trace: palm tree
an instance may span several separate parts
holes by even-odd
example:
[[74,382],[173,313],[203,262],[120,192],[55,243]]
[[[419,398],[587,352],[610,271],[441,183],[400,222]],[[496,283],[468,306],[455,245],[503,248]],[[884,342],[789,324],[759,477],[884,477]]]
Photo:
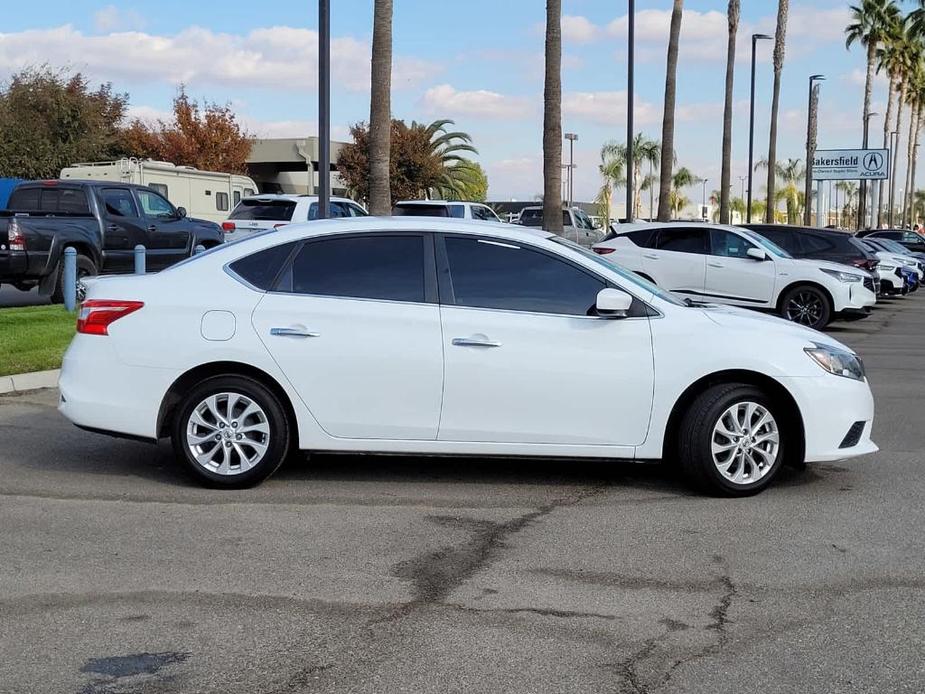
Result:
[[602,184],[596,200],[599,210],[599,214],[604,222],[608,228],[611,217],[613,194],[614,188],[625,186],[625,166],[626,160],[625,156],[617,156],[612,147],[612,143],[605,143],[600,152],[601,162],[599,169],[602,179]]
[[391,83],[392,43],[392,0],[375,0],[374,5],[373,31],[371,61],[370,128],[368,141],[369,181],[369,212],[374,215],[389,215],[392,209],[390,183],[391,111],[390,99]]
[[730,220],[730,200],[732,131],[732,118],[734,75],[736,40],[740,10],[740,0],[729,0],[727,11],[728,34],[723,125],[722,148],[722,166],[721,170],[719,219],[720,223],[728,224]]
[[543,138],[544,192],[543,212],[544,228],[548,231],[561,234],[563,228],[562,209],[561,171],[562,153],[561,97],[561,0],[547,0],[546,16],[544,110]]
[[841,212],[843,226],[847,226],[843,220],[856,219],[857,212],[855,203],[858,193],[858,184],[854,181],[840,181],[836,183],[836,191],[842,193],[844,197],[843,206]]
[[674,130],[677,72],[679,42],[683,5],[683,0],[673,0],[673,7],[671,16],[667,56],[661,143],[659,200],[657,217],[659,221],[669,221],[672,215],[670,200],[672,169],[674,154]]
[[671,180],[671,189],[668,197],[671,214],[671,218],[676,218],[691,201],[683,193],[683,189],[701,182],[703,180],[685,167],[681,167],[673,173]]
[[[641,192],[646,186],[649,177],[642,178],[641,171],[643,164],[648,163],[650,167],[658,163],[661,151],[660,144],[656,141],[648,138],[641,133],[637,133],[633,140],[633,174],[634,188],[632,192],[633,206],[633,218],[640,217],[641,199]],[[625,144],[609,141],[603,146],[601,152],[602,160],[620,160],[622,163],[621,172],[625,166],[627,158],[627,149]]]
[[[877,51],[877,72],[885,71],[889,81],[887,105],[883,129],[883,148],[888,148],[891,131],[898,131],[904,96],[903,84],[904,76],[912,59],[907,32],[907,22],[897,21]],[[878,204],[877,217],[877,227],[881,224],[884,204]],[[885,181],[878,181],[878,200],[882,201]],[[896,119],[893,118],[894,102],[898,102],[896,106]],[[892,170],[895,162],[890,162],[890,178],[892,178]],[[888,206],[892,207],[892,201],[887,201]]]
[[[780,180],[781,188],[775,192],[774,205],[769,212],[765,211],[765,218],[773,220],[778,203],[785,202],[788,224],[796,224],[798,220],[806,198],[804,192],[800,190],[800,184],[805,178],[805,168],[801,159],[791,159],[787,160],[786,164],[778,162],[774,167],[773,175],[774,181]],[[771,169],[767,160],[760,160],[755,168]]]
[[915,223],[925,215],[925,190],[921,190],[914,191],[912,206],[912,222]]
[[780,85],[785,51],[786,31],[789,9],[789,0],[778,0],[778,7],[774,49],[773,54],[773,93],[770,123],[768,161],[769,163],[766,189],[767,193],[767,206],[765,214],[765,223],[774,223],[773,218],[776,200],[775,193],[775,177],[778,119],[780,96]]
[[472,145],[472,137],[466,132],[449,130],[447,126],[455,125],[454,121],[447,119],[440,119],[428,124],[412,122],[409,130],[420,130],[423,140],[428,143],[428,150],[424,156],[433,158],[439,173],[433,186],[421,193],[427,196],[445,199],[464,199],[481,180],[481,169],[476,169],[472,161],[465,157],[462,153],[478,154],[478,150]]

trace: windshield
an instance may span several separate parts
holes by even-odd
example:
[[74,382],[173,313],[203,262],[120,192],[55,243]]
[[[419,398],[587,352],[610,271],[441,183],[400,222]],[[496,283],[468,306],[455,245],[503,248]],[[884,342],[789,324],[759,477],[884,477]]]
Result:
[[891,252],[903,255],[909,255],[909,249],[893,239],[881,238],[877,238],[876,241],[882,246],[890,250]]
[[598,254],[562,237],[551,237],[550,240],[560,245],[566,246],[623,278],[639,288],[671,304],[678,306],[690,306],[688,302],[648,281],[632,272]]
[[784,258],[794,258],[790,253],[779,246],[769,239],[757,233],[752,233],[747,230],[739,229],[739,232],[746,231],[745,236],[756,243],[760,245],[765,249],[769,251],[774,255]]

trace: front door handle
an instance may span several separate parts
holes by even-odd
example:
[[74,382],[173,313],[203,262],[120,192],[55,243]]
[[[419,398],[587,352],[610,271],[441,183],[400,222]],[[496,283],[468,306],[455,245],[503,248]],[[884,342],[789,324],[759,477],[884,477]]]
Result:
[[309,331],[307,328],[287,327],[275,327],[270,329],[270,335],[275,336],[298,337],[302,338],[315,337],[319,337],[321,333]]
[[157,228],[156,225],[152,225],[154,224],[147,226],[147,230],[150,232],[156,232]]
[[501,342],[493,341],[483,337],[471,337],[469,338],[454,338],[451,343],[455,346],[480,347],[492,348],[495,347],[501,347]]

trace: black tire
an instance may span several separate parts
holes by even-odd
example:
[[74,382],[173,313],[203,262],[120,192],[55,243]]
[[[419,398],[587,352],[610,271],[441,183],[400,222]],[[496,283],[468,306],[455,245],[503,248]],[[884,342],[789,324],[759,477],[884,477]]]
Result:
[[[176,409],[170,429],[175,455],[198,480],[208,486],[219,488],[244,488],[254,486],[266,479],[278,469],[289,453],[293,430],[285,409],[275,394],[261,383],[248,377],[228,376],[210,377],[191,389]],[[258,432],[252,440],[267,444],[263,457],[247,470],[240,454],[242,447],[247,455],[257,450],[240,441],[236,446],[234,438],[217,439],[217,446],[209,448],[203,445],[202,455],[208,456],[213,450],[216,465],[224,454],[222,447],[228,449],[227,458],[230,462],[227,475],[208,468],[196,459],[187,438],[188,428],[195,425],[196,431],[204,435],[210,431],[189,422],[193,412],[211,396],[218,396],[219,410],[224,401],[228,421],[238,427],[237,416],[227,412],[230,399],[222,396],[229,393],[242,396],[257,405],[266,419],[268,441]],[[216,421],[215,434],[226,437],[225,431],[235,433],[229,426]],[[239,423],[243,426],[253,419],[243,420]],[[240,471],[235,472],[235,461]],[[240,413],[239,405],[234,407]]]
[[[85,277],[98,275],[98,268],[92,259],[85,255],[78,254],[76,260],[77,278],[78,282]],[[58,275],[54,290],[51,295],[51,302],[54,304],[64,304],[64,259],[63,253],[56,270]]]
[[[787,438],[792,435],[785,416],[778,404],[759,389],[750,385],[738,383],[715,385],[702,393],[691,403],[680,422],[677,439],[677,452],[680,465],[685,477],[697,488],[708,493],[726,496],[747,496],[760,492],[772,482],[786,459],[788,443]],[[760,471],[761,477],[753,481],[734,482],[723,475],[714,462],[712,447],[715,435],[724,440],[721,434],[716,435],[714,429],[725,412],[739,403],[756,403],[768,411],[777,427],[779,440],[774,461]],[[733,472],[739,463],[735,463],[728,469]],[[747,469],[754,470],[754,466],[748,465]],[[741,464],[745,465],[744,455]]]
[[781,297],[779,309],[781,316],[788,320],[819,330],[822,329],[832,321],[833,308],[830,298],[822,289],[811,285],[798,285],[791,288]]

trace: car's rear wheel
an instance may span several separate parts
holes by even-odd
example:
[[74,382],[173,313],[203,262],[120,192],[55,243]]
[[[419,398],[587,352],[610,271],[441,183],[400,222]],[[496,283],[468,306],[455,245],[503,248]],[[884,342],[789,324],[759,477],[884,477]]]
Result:
[[274,393],[255,380],[237,376],[217,376],[205,380],[189,392],[178,408],[172,425],[171,436],[176,455],[197,478],[210,486],[236,488],[252,486],[264,480],[277,470],[287,455],[290,445],[290,426],[285,410]]
[[693,401],[682,419],[678,433],[678,454],[682,469],[689,480],[702,490],[729,496],[743,496],[757,493],[769,485],[783,464],[788,433],[779,405],[758,388],[749,385],[732,383],[714,386],[706,390]]
[[[78,299],[83,299],[80,295],[81,291],[81,280],[88,277],[96,276],[98,273],[98,268],[92,259],[87,256],[79,253],[76,258],[76,277],[78,285]],[[62,256],[57,269],[58,275],[54,290],[51,295],[51,301],[55,304],[59,304],[64,303],[64,257]]]
[[825,327],[831,321],[832,311],[831,301],[824,291],[811,285],[800,285],[788,290],[781,300],[780,307],[781,315],[788,320],[819,330]]

